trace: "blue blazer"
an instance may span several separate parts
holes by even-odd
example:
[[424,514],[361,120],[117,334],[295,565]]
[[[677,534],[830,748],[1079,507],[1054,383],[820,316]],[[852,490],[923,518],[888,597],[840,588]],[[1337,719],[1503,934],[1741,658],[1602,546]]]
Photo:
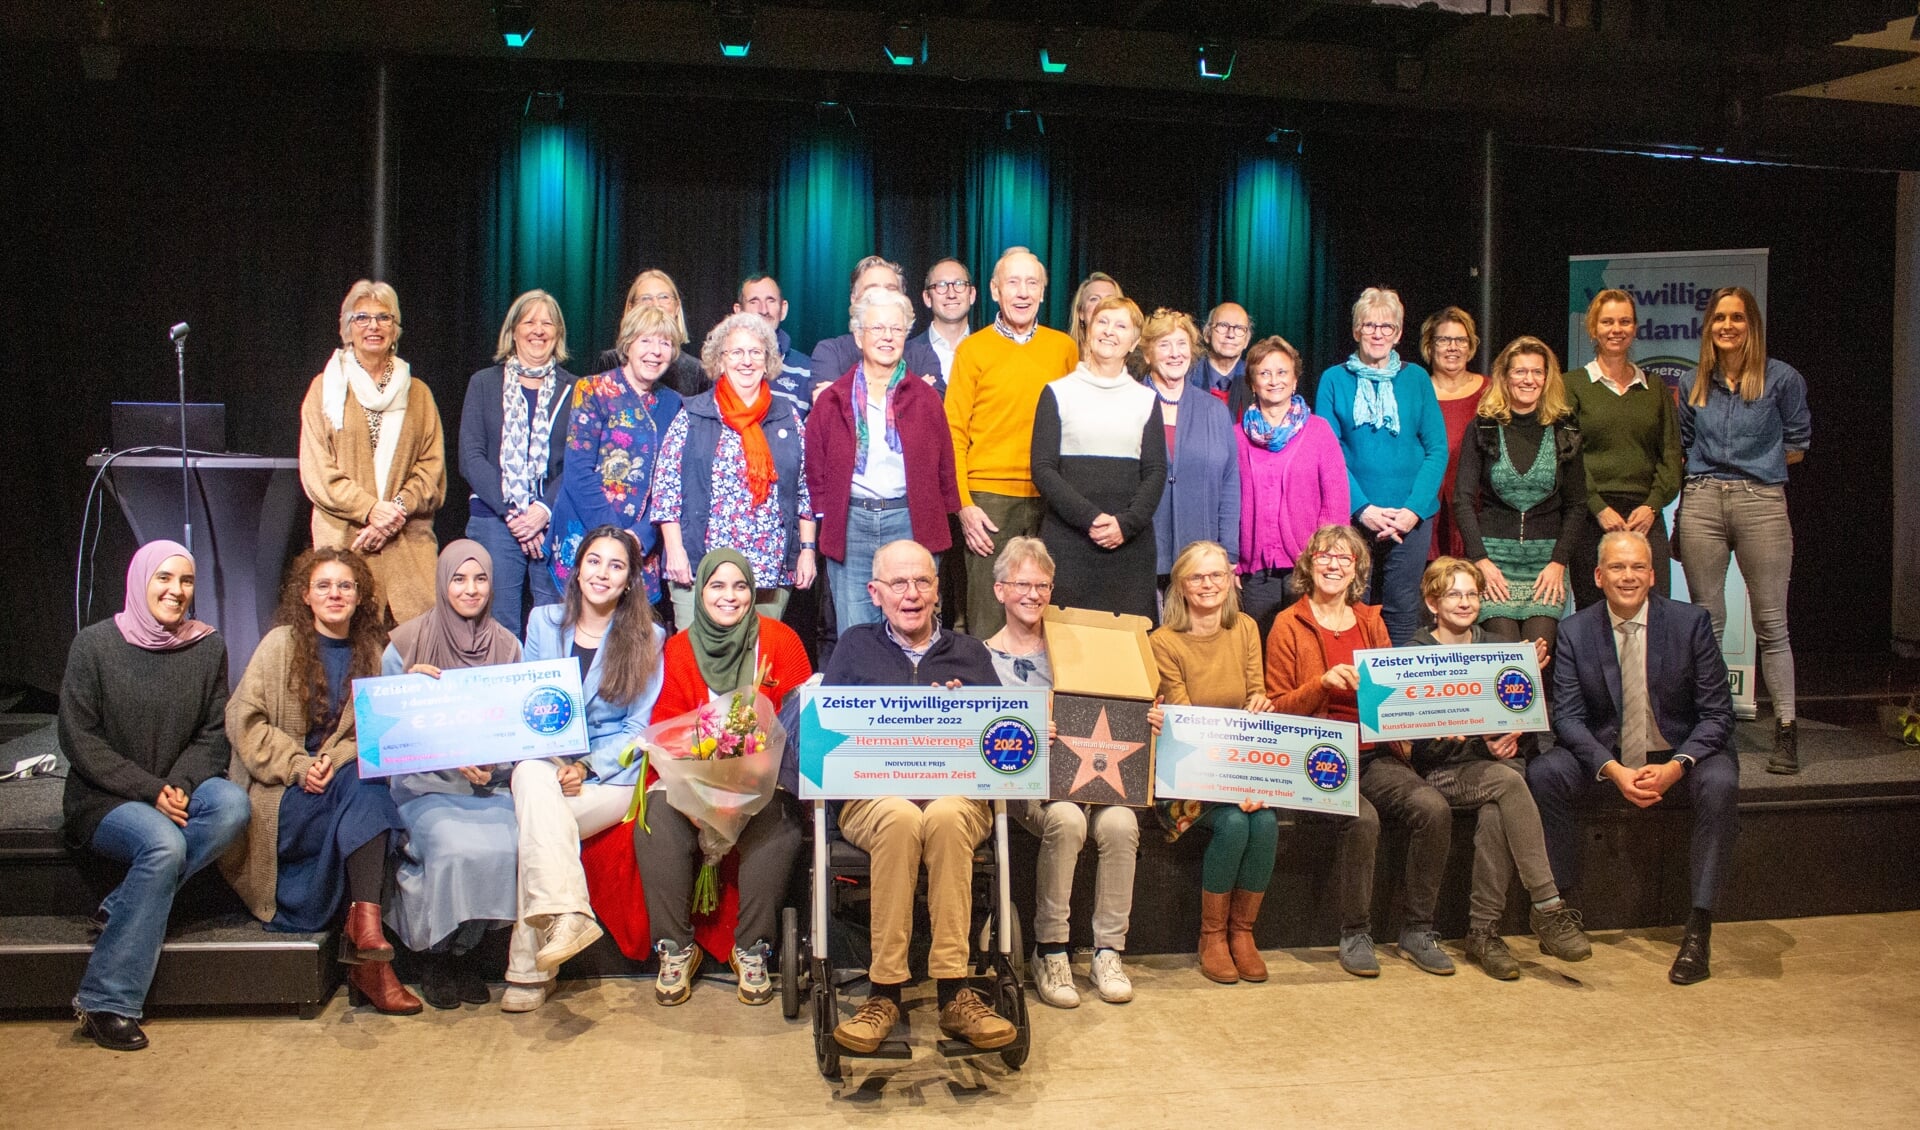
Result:
[[[462,407],[458,452],[459,472],[473,494],[500,518],[508,516],[501,485],[500,448],[504,423],[502,397],[505,367],[496,364],[471,375]],[[562,368],[556,367],[556,402],[550,427],[547,466],[540,498],[551,512],[559,490],[567,442],[572,391],[578,377]]]
[[[608,701],[599,694],[605,650],[596,651],[582,684],[590,749],[587,758],[595,782],[611,785],[636,785],[640,768],[637,757],[631,766],[621,768],[617,758],[630,743],[645,735],[656,700],[662,690],[664,667],[658,661],[646,687],[635,700],[624,705]],[[529,617],[523,651],[523,661],[565,658],[571,654],[571,644],[562,626],[564,604],[538,606]],[[654,627],[657,656],[665,643],[666,633],[657,623]]]
[[[1734,723],[1728,672],[1705,608],[1664,598],[1656,593],[1649,596],[1646,658],[1649,699],[1662,736],[1674,746],[1673,752],[1698,762],[1728,751]],[[1613,630],[1604,600],[1586,607],[1561,622],[1552,667],[1552,726],[1560,744],[1577,757],[1595,777],[1607,761],[1617,759],[1622,713],[1621,676]]]

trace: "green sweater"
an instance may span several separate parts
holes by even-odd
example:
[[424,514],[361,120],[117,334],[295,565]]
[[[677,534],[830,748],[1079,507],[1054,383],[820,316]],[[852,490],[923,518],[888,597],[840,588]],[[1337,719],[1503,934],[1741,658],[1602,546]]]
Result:
[[1596,517],[1609,506],[1605,495],[1630,495],[1659,512],[1678,496],[1682,478],[1682,455],[1677,408],[1672,391],[1656,376],[1646,376],[1647,385],[1632,385],[1624,395],[1616,394],[1604,380],[1594,380],[1592,368],[1578,368],[1566,373],[1565,384],[1581,433],[1581,448],[1586,470],[1589,509]]

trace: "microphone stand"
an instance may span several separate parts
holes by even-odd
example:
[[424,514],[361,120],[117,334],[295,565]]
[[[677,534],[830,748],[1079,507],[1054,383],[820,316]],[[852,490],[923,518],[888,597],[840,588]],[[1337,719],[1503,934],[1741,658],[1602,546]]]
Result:
[[183,544],[190,555],[193,551],[187,437],[187,409],[184,379],[184,356],[186,333],[179,333],[173,340],[177,359],[179,422],[182,497],[183,507]]

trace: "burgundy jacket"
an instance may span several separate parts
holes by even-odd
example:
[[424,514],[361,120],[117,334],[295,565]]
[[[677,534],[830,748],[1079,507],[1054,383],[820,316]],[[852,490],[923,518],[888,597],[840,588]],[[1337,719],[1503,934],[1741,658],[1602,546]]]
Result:
[[[953,544],[948,518],[960,508],[950,429],[941,398],[919,375],[909,372],[896,389],[895,416],[907,472],[907,507],[914,539],[934,554],[946,551]],[[856,443],[852,393],[857,364],[822,391],[806,421],[805,471],[813,505],[819,520],[818,538],[820,552],[831,560],[844,562]],[[884,443],[884,437],[876,435],[869,442]]]

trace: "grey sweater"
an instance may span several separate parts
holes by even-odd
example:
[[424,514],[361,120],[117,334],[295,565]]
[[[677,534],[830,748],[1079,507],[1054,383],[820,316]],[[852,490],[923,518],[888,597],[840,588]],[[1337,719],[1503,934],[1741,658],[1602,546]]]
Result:
[[102,818],[126,801],[153,804],[165,784],[190,793],[203,781],[227,773],[230,755],[224,720],[227,697],[227,656],[223,638],[217,632],[172,652],[151,652],[127,643],[110,618],[82,629],[71,646],[63,680],[57,726],[59,744],[72,767],[64,792],[65,833],[70,844],[87,847]]

